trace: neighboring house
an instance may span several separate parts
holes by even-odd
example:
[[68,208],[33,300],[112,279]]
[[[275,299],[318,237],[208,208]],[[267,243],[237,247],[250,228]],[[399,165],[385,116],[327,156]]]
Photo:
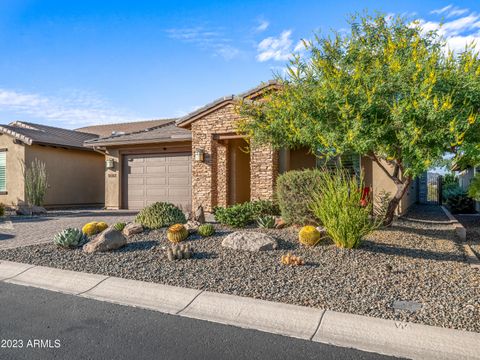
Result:
[[[461,171],[459,167],[454,166],[453,170],[458,172],[459,186],[465,191],[467,191],[470,184],[475,175],[480,174],[480,166],[474,166],[476,167],[471,166],[466,168],[462,170]],[[480,212],[480,202],[476,200],[475,205],[475,209]]]
[[18,121],[7,125],[0,125],[0,202],[8,206],[17,206],[25,203],[24,166],[30,164],[37,159],[45,163],[48,179],[48,188],[45,201],[47,207],[99,205],[104,204],[104,156],[83,146],[84,141],[99,137],[96,135],[48,126]]
[[[250,149],[243,136],[236,133],[236,124],[240,117],[235,109],[239,99],[259,99],[266,91],[277,88],[277,84],[271,82],[262,85],[240,95],[223,97],[177,120],[138,131],[108,136],[86,141],[85,146],[105,153],[107,166],[105,174],[105,207],[115,209],[122,208],[139,209],[155,201],[170,201],[186,210],[202,205],[207,212],[211,212],[215,206],[225,206],[250,200],[265,199],[273,199],[276,180],[279,174],[289,170],[316,167],[318,159],[306,149],[286,150],[277,151],[267,144]],[[395,193],[395,185],[382,171],[378,165],[372,162],[369,158],[357,156],[350,164],[363,173],[366,185],[372,188],[374,198],[382,191]],[[400,204],[398,212],[403,213],[409,206],[417,201],[417,182],[415,181]]]

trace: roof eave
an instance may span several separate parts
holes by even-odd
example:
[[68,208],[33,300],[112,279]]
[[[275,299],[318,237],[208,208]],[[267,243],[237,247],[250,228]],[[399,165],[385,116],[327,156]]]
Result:
[[136,139],[105,142],[91,141],[84,143],[84,146],[93,148],[98,147],[108,147],[115,146],[143,144],[169,143],[176,142],[191,142],[192,140],[191,136],[187,137],[164,138],[154,139],[148,139],[142,140]]
[[32,139],[26,136],[9,129],[6,128],[2,126],[0,126],[0,133],[11,136],[12,137],[23,142],[24,143],[28,145],[32,145],[33,141]]

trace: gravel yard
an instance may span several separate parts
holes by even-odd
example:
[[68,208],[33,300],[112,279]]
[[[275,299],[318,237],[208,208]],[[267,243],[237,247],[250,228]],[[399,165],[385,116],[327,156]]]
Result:
[[[279,240],[279,250],[256,253],[242,252],[221,248],[221,241],[231,230],[218,226],[216,236],[204,239],[192,235],[187,242],[193,246],[196,253],[193,259],[170,262],[165,257],[163,247],[169,246],[164,230],[145,232],[130,239],[128,245],[122,249],[108,253],[87,255],[80,250],[59,250],[52,244],[37,245],[0,251],[0,259],[4,259],[66,269],[96,273],[264,299],[358,314],[480,332],[480,272],[467,265],[462,250],[455,240],[453,229],[447,224],[432,222],[447,220],[440,208],[431,206],[418,206],[404,219],[398,220],[395,225],[375,232],[365,240],[358,250],[339,250],[328,240],[313,248],[304,248],[298,244],[296,229],[269,230],[250,229],[256,231],[265,231]],[[304,257],[306,266],[290,267],[280,264],[280,257],[288,252]],[[422,308],[416,312],[392,309],[393,301],[414,301],[422,304]]]
[[478,257],[480,257],[480,214],[476,214],[472,215],[455,215],[458,221],[466,228],[467,232],[467,241],[471,247]]

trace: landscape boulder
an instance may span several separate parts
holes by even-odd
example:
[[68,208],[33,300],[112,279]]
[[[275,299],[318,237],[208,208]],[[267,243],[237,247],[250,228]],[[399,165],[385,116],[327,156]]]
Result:
[[253,252],[262,251],[275,250],[278,246],[277,241],[272,237],[266,234],[257,232],[245,231],[237,231],[226,236],[222,242],[222,246],[236,250],[255,251]]
[[203,207],[201,205],[197,207],[193,214],[193,220],[198,223],[203,224],[205,223],[205,215]]
[[186,229],[187,229],[190,234],[197,232],[198,228],[201,224],[200,222],[194,220],[190,220],[185,224],[184,225]]
[[142,233],[143,231],[144,230],[142,225],[137,223],[128,223],[123,230],[123,234],[128,237],[133,235],[136,234]]
[[112,227],[110,227],[105,230],[99,234],[92,240],[83,246],[83,251],[86,253],[90,253],[103,252],[120,248],[126,245],[127,241],[126,237],[120,231],[116,230]]
[[19,215],[25,216],[36,215],[43,215],[47,214],[47,210],[43,207],[39,206],[34,206],[20,205],[16,210],[16,214]]

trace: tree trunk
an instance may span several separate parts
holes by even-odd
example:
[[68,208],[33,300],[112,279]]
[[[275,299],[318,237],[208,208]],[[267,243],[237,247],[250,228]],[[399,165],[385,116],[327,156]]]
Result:
[[397,190],[393,198],[389,202],[387,210],[383,224],[385,226],[390,226],[393,221],[395,214],[395,212],[400,202],[410,185],[413,178],[408,177],[404,183],[396,183]]

